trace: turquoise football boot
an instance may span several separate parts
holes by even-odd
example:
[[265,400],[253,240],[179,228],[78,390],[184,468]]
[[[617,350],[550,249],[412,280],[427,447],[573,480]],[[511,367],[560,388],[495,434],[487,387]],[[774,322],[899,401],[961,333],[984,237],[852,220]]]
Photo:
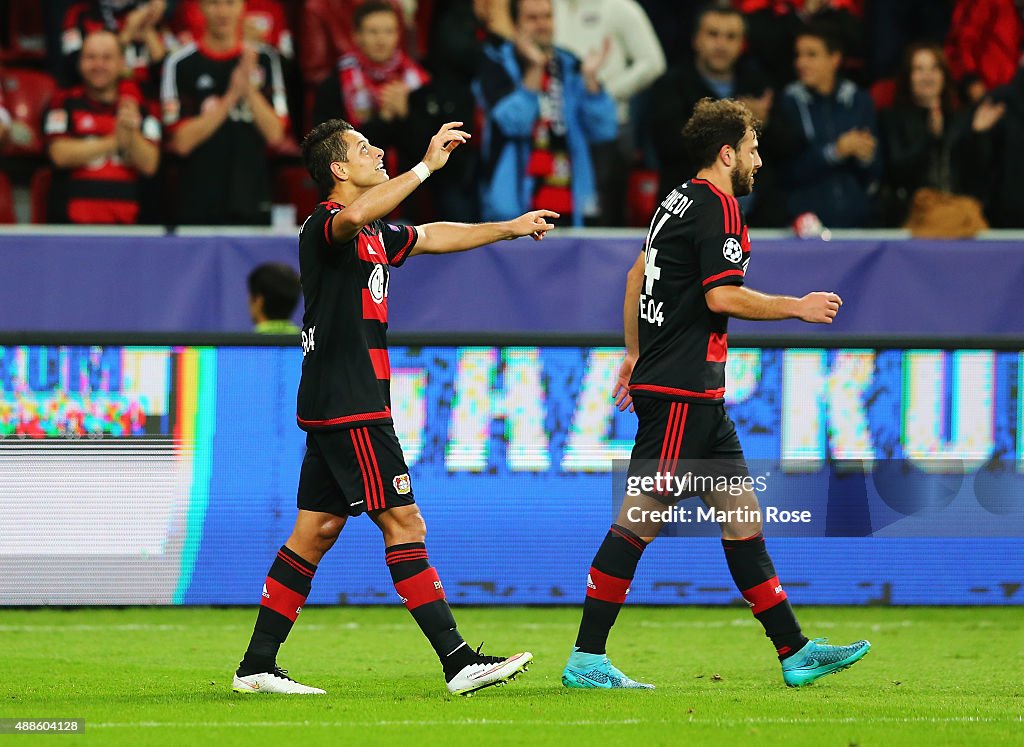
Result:
[[654,689],[654,685],[634,681],[612,665],[607,656],[603,654],[592,654],[581,652],[574,647],[562,675],[562,684],[568,688],[591,689]]
[[794,687],[806,686],[829,674],[843,670],[853,665],[867,654],[870,649],[870,642],[862,640],[846,646],[833,646],[826,643],[827,639],[819,638],[810,641],[797,652],[781,662],[784,682],[787,686]]

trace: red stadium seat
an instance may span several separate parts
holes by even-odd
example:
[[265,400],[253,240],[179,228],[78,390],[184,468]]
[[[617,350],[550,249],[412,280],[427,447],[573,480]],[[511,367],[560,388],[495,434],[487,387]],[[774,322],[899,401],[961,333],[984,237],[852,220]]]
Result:
[[54,79],[48,74],[32,70],[7,69],[0,72],[0,86],[2,86],[5,104],[12,118],[11,140],[6,149],[6,154],[18,156],[40,156],[45,154],[45,139],[41,130],[43,117],[56,87]]
[[302,221],[310,214],[321,199],[320,191],[304,167],[298,166],[283,166],[277,170],[274,182],[274,202],[278,204],[290,204],[295,206],[297,220]]
[[31,223],[36,224],[43,224],[47,223],[49,208],[48,203],[53,173],[51,168],[44,167],[37,170],[33,175],[30,183]]
[[890,78],[883,78],[872,84],[869,91],[871,97],[874,103],[875,109],[879,111],[890,108],[894,102],[896,90],[896,83],[894,79]]
[[46,49],[43,13],[43,3],[36,0],[7,0],[5,18],[3,19],[6,30],[0,43],[0,60],[8,62],[25,62],[43,60],[46,55]]
[[15,218],[12,189],[10,181],[5,173],[0,172],[0,224],[11,224],[15,223]]
[[658,200],[659,176],[657,171],[644,169],[634,169],[628,177],[627,188],[626,224],[629,226],[644,227],[648,225],[654,212]]

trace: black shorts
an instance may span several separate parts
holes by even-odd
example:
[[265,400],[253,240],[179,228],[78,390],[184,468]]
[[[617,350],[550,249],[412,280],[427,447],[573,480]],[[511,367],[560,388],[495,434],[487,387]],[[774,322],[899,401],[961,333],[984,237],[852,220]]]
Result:
[[636,480],[648,478],[647,486],[657,475],[682,477],[689,473],[692,477],[693,491],[678,496],[676,491],[646,490],[642,492],[655,497],[674,495],[678,498],[704,494],[708,485],[719,485],[721,479],[729,480],[747,477],[749,473],[735,427],[723,404],[708,404],[676,401],[640,396],[633,399],[634,407],[639,423],[628,471],[629,478]]
[[343,516],[413,504],[414,498],[408,469],[396,434],[392,425],[378,425],[342,430],[307,433],[306,450],[300,473],[297,501],[299,509]]

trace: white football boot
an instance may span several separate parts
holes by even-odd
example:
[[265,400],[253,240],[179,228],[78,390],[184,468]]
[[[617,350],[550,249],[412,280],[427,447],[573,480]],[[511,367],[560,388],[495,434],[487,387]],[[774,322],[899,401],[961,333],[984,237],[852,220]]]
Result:
[[276,667],[271,671],[242,676],[234,675],[232,689],[238,693],[261,694],[321,695],[326,694],[325,690],[304,685],[287,676],[287,670]]
[[492,686],[499,686],[512,680],[527,669],[534,656],[529,652],[522,652],[506,658],[482,655],[478,654],[478,661],[464,667],[446,684],[450,693],[467,697],[479,690]]

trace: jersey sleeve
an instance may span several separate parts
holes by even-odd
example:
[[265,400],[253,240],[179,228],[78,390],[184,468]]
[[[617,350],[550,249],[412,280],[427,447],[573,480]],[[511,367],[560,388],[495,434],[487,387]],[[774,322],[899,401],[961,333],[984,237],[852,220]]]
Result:
[[411,249],[415,246],[418,236],[418,232],[413,226],[384,223],[381,232],[381,237],[388,259],[389,264],[396,267],[401,266],[407,258]]
[[719,200],[712,200],[697,218],[695,246],[698,258],[702,288],[706,292],[713,288],[725,285],[743,285],[746,259],[743,246],[743,218],[737,201],[729,196],[721,195]]

